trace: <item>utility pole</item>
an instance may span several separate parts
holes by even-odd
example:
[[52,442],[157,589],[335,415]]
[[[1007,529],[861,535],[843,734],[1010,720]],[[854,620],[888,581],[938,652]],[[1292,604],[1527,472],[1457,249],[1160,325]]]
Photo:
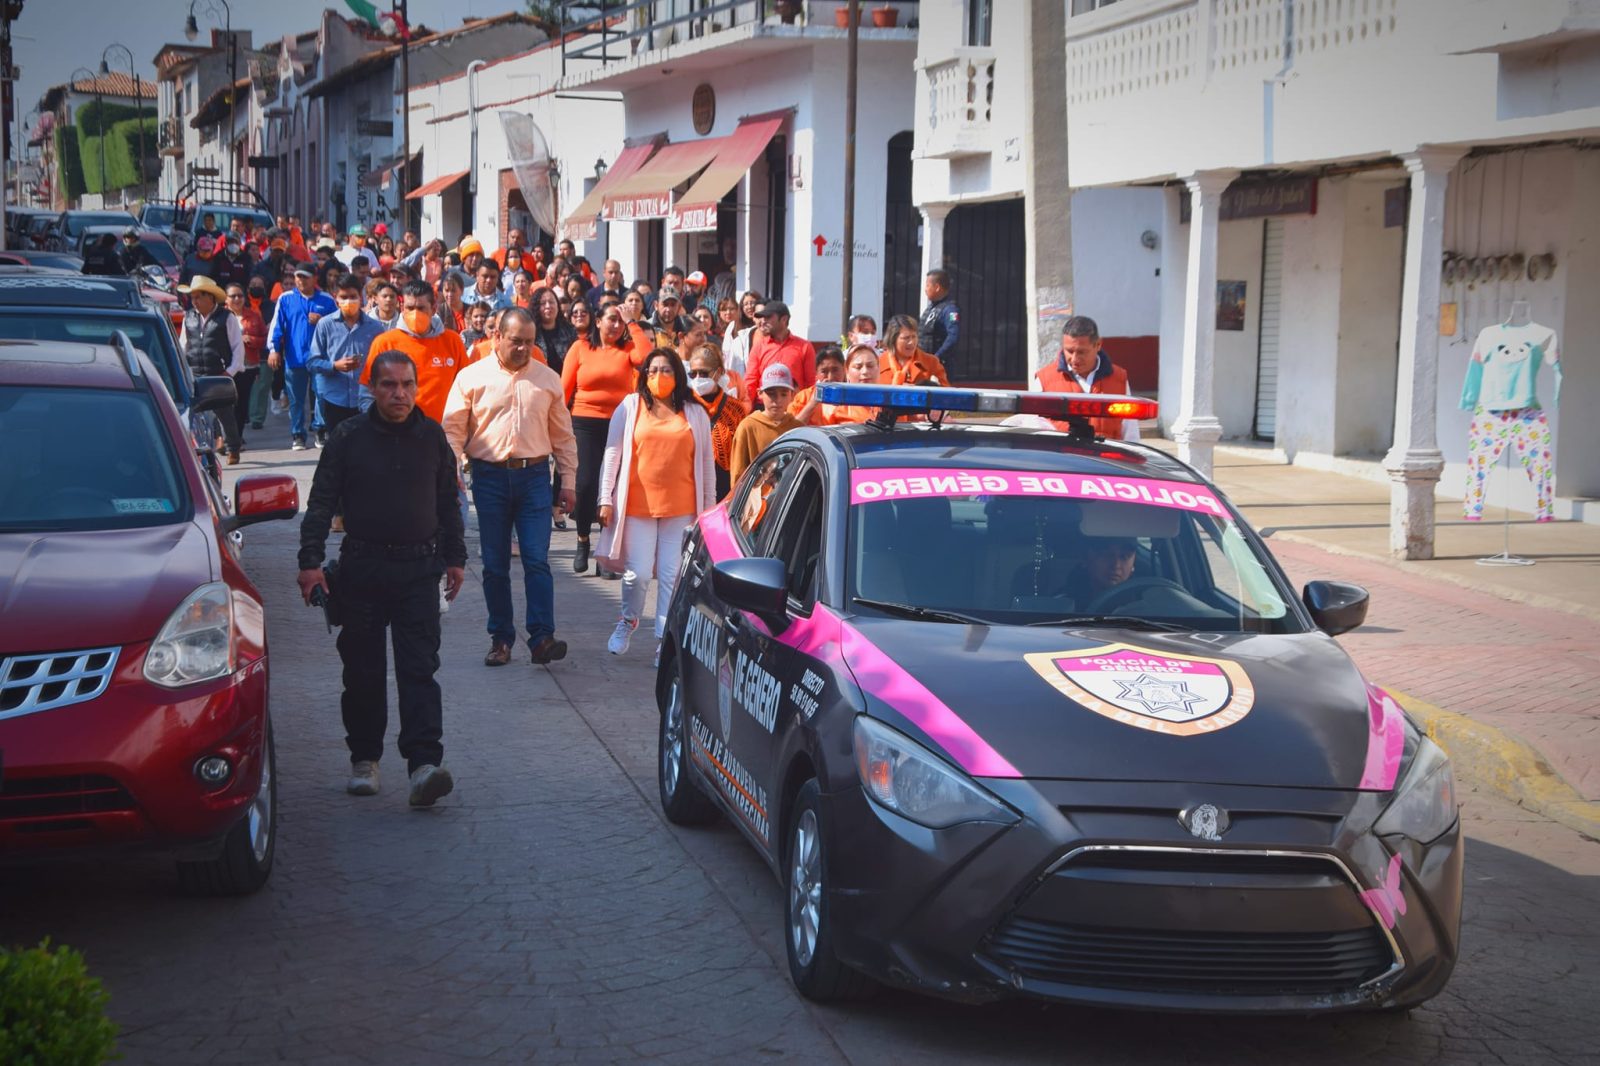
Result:
[[409,228],[409,203],[407,199],[409,191],[410,132],[409,105],[410,80],[409,75],[409,54],[410,26],[406,0],[398,0],[398,10],[401,24],[400,28],[402,48],[401,55],[402,101],[402,149],[399,169],[398,194],[399,224],[402,236]]
[[[11,36],[11,23],[21,12],[22,0],[0,0],[0,66],[0,80],[3,84],[3,96],[6,106],[3,118],[4,138],[4,151],[0,158],[0,169],[9,163],[13,141],[22,133],[20,120],[13,126],[13,120],[16,86],[12,61]],[[0,250],[8,248],[5,197],[0,194]],[[16,202],[21,205],[21,181],[20,172],[24,153],[19,150],[17,156]],[[0,170],[0,192],[3,192],[4,174]]]
[[844,160],[843,270],[841,304],[840,333],[844,329],[853,310],[853,280],[856,158],[856,129],[858,82],[858,57],[860,0],[849,0]]
[[1071,205],[1072,195],[1068,175],[1067,104],[1063,55],[1065,44],[1065,6],[1057,0],[1028,0],[1023,62],[1027,118],[1026,161],[1024,173],[1026,254],[1026,309],[1034,337],[1028,376],[1058,353],[1063,323],[1074,311]]

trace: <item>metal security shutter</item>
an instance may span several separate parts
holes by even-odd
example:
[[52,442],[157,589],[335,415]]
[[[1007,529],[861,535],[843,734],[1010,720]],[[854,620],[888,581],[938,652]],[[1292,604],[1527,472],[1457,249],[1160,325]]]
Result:
[[1264,224],[1256,399],[1253,437],[1262,440],[1274,440],[1276,433],[1276,403],[1278,380],[1283,245],[1284,233],[1282,220],[1269,218]]

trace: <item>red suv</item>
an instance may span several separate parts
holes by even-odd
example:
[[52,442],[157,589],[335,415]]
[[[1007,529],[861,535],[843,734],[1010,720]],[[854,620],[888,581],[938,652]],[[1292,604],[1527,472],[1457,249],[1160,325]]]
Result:
[[[272,867],[276,821],[272,734],[268,714],[267,642],[261,596],[241,567],[233,530],[253,522],[295,516],[299,507],[297,483],[284,474],[240,478],[231,509],[198,465],[184,422],[153,365],[118,332],[110,345],[0,340],[0,581],[0,859],[30,858],[111,847],[152,845],[175,852],[184,888],[218,894],[251,892],[264,884]],[[193,408],[213,411],[234,403],[234,386],[227,377],[196,380]]]

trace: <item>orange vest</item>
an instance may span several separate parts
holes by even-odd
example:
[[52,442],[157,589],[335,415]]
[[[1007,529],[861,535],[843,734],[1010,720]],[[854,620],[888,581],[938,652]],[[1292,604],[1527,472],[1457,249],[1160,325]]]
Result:
[[[1060,356],[1036,372],[1035,376],[1045,392],[1080,394],[1084,391],[1070,374],[1061,368]],[[1089,391],[1093,394],[1127,395],[1129,391],[1126,370],[1111,363],[1111,372],[1093,381]],[[1111,439],[1121,439],[1123,434],[1123,418],[1093,418],[1088,421],[1096,434]],[[1052,420],[1056,427],[1064,431],[1070,429],[1069,422]]]

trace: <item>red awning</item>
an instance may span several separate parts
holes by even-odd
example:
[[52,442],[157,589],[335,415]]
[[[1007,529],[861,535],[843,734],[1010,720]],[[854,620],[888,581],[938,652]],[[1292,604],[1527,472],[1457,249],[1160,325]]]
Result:
[[599,216],[607,193],[642,167],[657,147],[657,141],[625,148],[579,205],[562,223],[561,238],[575,240],[591,240],[597,236]]
[[407,194],[406,199],[410,200],[440,193],[468,175],[469,171],[464,170],[441,176],[421,185]]
[[717,210],[720,201],[739,181],[761,155],[784,122],[783,116],[744,121],[729,135],[724,138],[715,158],[694,183],[674,204],[670,216],[672,230],[679,232],[717,229]]
[[616,185],[604,198],[604,217],[609,221],[629,221],[668,217],[671,211],[672,191],[693,178],[710,163],[721,149],[727,138],[711,138],[703,140],[666,145],[632,176]]

